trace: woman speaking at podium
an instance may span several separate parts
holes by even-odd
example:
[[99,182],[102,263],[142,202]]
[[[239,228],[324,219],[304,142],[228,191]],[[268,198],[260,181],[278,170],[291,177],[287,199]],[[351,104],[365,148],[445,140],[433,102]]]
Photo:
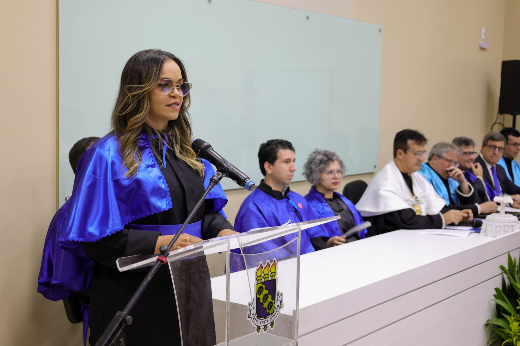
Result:
[[[188,113],[191,87],[182,61],[170,53],[158,50],[145,50],[137,53],[129,59],[122,72],[119,91],[112,115],[113,131],[95,143],[82,157],[79,163],[73,191],[66,216],[60,226],[60,246],[68,248],[76,254],[94,261],[91,289],[90,326],[91,331],[90,344],[94,345],[117,312],[123,309],[147,273],[143,271],[118,272],[115,261],[120,257],[141,254],[158,254],[160,246],[168,244],[203,194],[214,172],[210,163],[197,157],[191,146],[192,132]],[[128,345],[181,345],[181,338],[175,297],[168,266],[162,266],[129,314],[134,318],[132,324],[124,329]],[[208,195],[204,204],[175,244],[173,249],[188,246],[209,238],[236,233],[223,215],[222,208],[227,202],[223,189],[219,184]],[[192,298],[204,302],[201,307],[189,312],[189,319],[203,321],[200,330],[190,330],[188,335],[182,336],[186,345],[215,345],[215,333],[208,275],[187,275]]]

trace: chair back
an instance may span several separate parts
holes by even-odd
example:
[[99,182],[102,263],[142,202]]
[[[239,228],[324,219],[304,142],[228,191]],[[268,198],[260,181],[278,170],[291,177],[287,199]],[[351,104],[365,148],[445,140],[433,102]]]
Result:
[[362,180],[357,180],[349,183],[345,185],[343,191],[343,195],[348,199],[354,204],[357,204],[361,198],[367,187],[368,186],[366,182]]
[[65,310],[68,321],[73,324],[82,323],[83,321],[82,304],[90,304],[90,292],[86,291],[81,293],[77,292],[72,293],[69,297],[63,300]]

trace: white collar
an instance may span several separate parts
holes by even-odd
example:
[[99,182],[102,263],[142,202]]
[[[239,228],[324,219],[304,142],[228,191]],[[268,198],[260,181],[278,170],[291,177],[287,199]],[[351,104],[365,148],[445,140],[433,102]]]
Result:
[[419,205],[423,211],[423,215],[435,215],[445,206],[446,201],[439,196],[435,191],[432,185],[428,183],[420,173],[416,172],[411,174],[414,192],[415,196],[412,196],[410,190],[406,184],[402,174],[392,159],[372,180],[356,207],[362,216],[371,216],[384,214],[398,210],[409,209],[415,210],[413,205]]
[[484,162],[488,170],[491,171],[491,167],[494,167],[488,163],[485,159],[481,153],[480,152],[480,156]]

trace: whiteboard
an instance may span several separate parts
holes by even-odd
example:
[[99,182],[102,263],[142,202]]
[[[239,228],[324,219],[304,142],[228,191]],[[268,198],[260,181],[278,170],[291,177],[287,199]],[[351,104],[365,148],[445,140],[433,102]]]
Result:
[[[258,184],[262,178],[257,157],[259,145],[269,139],[282,138],[292,142],[296,150],[296,171],[294,181],[304,180],[302,167],[309,153],[316,148],[336,151],[347,165],[347,175],[376,172],[378,150],[382,43],[382,25],[368,23],[247,0],[108,0],[59,0],[59,189],[60,205],[71,192],[74,177],[68,161],[68,153],[75,141],[88,136],[103,136],[110,131],[110,118],[117,94],[120,75],[127,60],[139,50],[155,48],[171,52],[183,60],[190,80],[193,85],[191,114],[194,136],[208,142],[224,157],[244,172]],[[222,182],[224,189],[238,188],[230,179]]]

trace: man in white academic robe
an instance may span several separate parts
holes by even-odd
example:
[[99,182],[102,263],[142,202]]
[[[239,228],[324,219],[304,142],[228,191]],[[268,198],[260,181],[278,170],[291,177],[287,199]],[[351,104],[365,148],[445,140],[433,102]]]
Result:
[[457,224],[462,221],[472,220],[474,214],[469,210],[449,210],[446,206],[446,201],[437,194],[433,186],[418,172],[427,154],[425,147],[427,140],[422,134],[414,130],[404,130],[397,133],[394,140],[394,158],[372,180],[356,207],[363,217],[372,223],[372,227],[368,231],[367,237],[400,229],[440,229],[449,224]]

